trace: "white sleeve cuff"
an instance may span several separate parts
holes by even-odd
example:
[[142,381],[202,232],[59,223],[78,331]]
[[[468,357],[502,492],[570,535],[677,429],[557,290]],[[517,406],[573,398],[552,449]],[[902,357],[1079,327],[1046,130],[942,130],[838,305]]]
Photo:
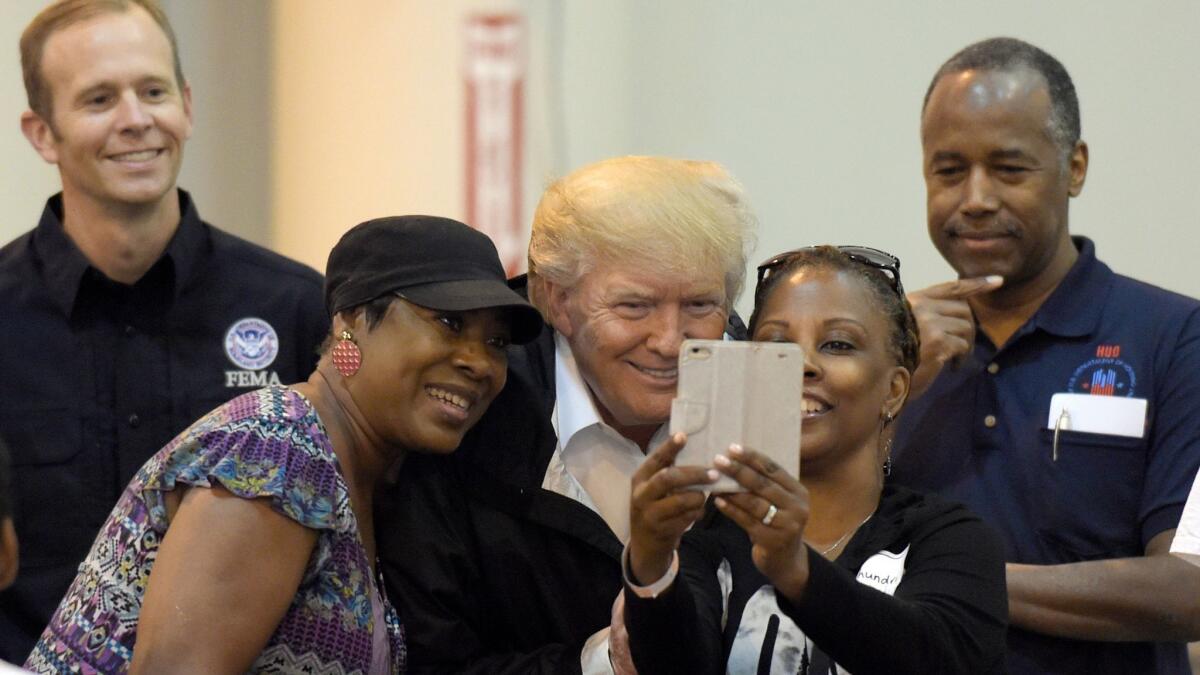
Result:
[[1184,508],[1170,547],[1170,553],[1200,555],[1200,473],[1194,481]]
[[625,584],[640,598],[652,599],[656,598],[670,587],[677,576],[679,567],[679,557],[677,551],[672,551],[672,557],[668,570],[660,579],[648,585],[643,586],[633,582],[629,564],[629,548],[627,543],[623,550],[621,558],[622,571]]
[[1193,533],[1182,530],[1177,530],[1169,549],[1171,553],[1180,554],[1200,555],[1200,538]]
[[583,675],[612,675],[614,671],[609,656],[610,628],[606,627],[594,634],[587,640],[581,653],[581,671]]

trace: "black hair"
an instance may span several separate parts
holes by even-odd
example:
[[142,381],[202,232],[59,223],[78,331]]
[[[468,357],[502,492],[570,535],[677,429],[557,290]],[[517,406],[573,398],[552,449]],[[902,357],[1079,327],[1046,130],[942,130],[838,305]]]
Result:
[[[396,298],[394,294],[389,293],[373,299],[361,305],[367,325],[368,330],[373,330],[381,323],[391,305]],[[357,308],[349,308],[347,311],[353,312]]]
[[1055,58],[1040,48],[1018,39],[1006,37],[998,37],[977,42],[966,47],[948,59],[935,74],[926,92],[922,108],[923,114],[934,88],[944,76],[970,70],[993,71],[1010,71],[1021,68],[1028,68],[1040,74],[1047,84],[1051,108],[1048,124],[1048,134],[1067,157],[1074,149],[1081,136],[1081,122],[1079,105],[1074,85],[1065,67]]
[[897,364],[914,373],[919,364],[920,341],[918,329],[911,305],[906,298],[893,287],[893,281],[887,272],[855,261],[833,246],[818,246],[798,251],[783,261],[755,288],[755,307],[750,319],[749,332],[753,336],[761,316],[761,311],[777,283],[798,269],[813,268],[844,272],[862,281],[891,325],[889,347]]
[[[340,311],[352,314],[362,308],[368,330],[373,330],[381,323],[392,303],[398,297],[392,293],[388,293],[356,306],[347,308]],[[325,337],[317,351],[318,355],[324,355],[332,345],[336,336],[330,334]]]

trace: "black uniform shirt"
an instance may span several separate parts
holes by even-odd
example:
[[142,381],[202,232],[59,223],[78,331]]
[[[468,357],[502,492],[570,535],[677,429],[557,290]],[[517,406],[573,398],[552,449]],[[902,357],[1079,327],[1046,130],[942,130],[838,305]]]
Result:
[[21,548],[21,568],[15,586],[0,595],[0,659],[21,663],[68,587],[97,532],[131,477],[149,457],[197,418],[229,398],[269,383],[305,380],[316,364],[316,350],[328,330],[320,275],[312,269],[202,223],[187,193],[179,191],[182,221],[161,258],[133,286],[113,282],[91,265],[62,229],[62,196],[51,197],[36,228],[0,249],[0,434],[12,453],[15,521]]

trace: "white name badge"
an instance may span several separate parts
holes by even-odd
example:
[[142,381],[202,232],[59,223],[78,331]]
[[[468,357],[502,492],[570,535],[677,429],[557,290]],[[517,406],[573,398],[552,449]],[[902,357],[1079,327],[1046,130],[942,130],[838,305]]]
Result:
[[1113,435],[1140,438],[1144,437],[1147,405],[1147,399],[1074,393],[1059,393],[1053,395],[1050,405],[1047,428],[1060,430]]
[[904,576],[906,561],[911,545],[898,553],[892,553],[885,550],[875,554],[864,562],[856,576],[856,580],[860,583],[874,588],[889,595],[894,595],[895,590]]

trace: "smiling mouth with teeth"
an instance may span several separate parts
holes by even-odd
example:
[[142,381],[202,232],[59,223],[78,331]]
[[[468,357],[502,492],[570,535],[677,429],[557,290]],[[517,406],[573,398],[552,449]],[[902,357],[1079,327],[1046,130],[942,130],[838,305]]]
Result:
[[469,410],[471,404],[469,400],[463,397],[439,388],[433,387],[427,387],[426,389],[430,396],[440,401],[447,403],[464,411]]
[[145,161],[156,157],[160,151],[156,149],[146,150],[130,152],[113,155],[110,158],[115,161],[133,161],[131,162]]
[[808,398],[803,398],[801,404],[802,410],[802,414],[806,416],[822,414],[830,409],[828,405],[816,400]]
[[631,364],[637,371],[655,378],[665,380],[673,380],[677,378],[678,372],[678,367],[662,368],[651,368],[640,366],[636,364]]

